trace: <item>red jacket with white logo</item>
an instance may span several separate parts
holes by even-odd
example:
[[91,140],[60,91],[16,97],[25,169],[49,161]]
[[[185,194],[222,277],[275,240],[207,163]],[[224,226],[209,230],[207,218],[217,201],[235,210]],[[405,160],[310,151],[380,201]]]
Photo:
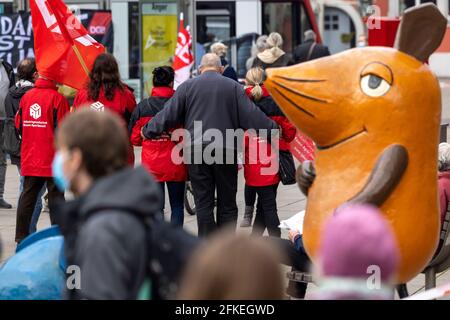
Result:
[[[87,88],[80,89],[75,97],[73,104],[73,108],[76,109],[80,107],[89,107],[96,111],[102,111],[106,108],[118,114],[125,122],[126,128],[129,124],[131,115],[136,106],[136,102],[135,97],[131,90],[125,85],[123,90],[116,88],[112,100],[108,100],[105,95],[103,87],[100,89],[99,96],[96,101],[92,100],[89,96]],[[128,161],[130,165],[134,165],[134,155],[132,146],[130,146],[130,152]]]
[[116,88],[112,100],[108,100],[105,95],[103,87],[100,89],[99,96],[95,101],[89,97],[88,90],[87,88],[80,89],[75,97],[73,104],[73,108],[84,107],[89,107],[97,111],[102,111],[102,108],[106,108],[111,110],[115,112],[119,115],[125,120],[128,126],[131,115],[134,110],[136,106],[136,101],[134,95],[129,88],[125,84],[123,90]]
[[69,111],[69,104],[65,97],[57,92],[55,82],[41,78],[36,81],[35,86],[22,97],[16,117],[16,127],[21,133],[22,138],[21,153],[21,172],[22,176],[52,177],[52,163],[55,151],[54,148],[54,131],[63,118]]
[[154,139],[149,139],[143,140],[141,136],[141,130],[157,113],[163,109],[166,101],[170,99],[174,93],[174,89],[167,87],[153,87],[151,97],[141,101],[133,113],[130,123],[129,128],[131,136],[131,143],[135,146],[142,146],[142,150],[141,157],[143,166],[147,168],[153,175],[157,181],[161,182],[172,181],[187,181],[187,169],[185,164],[177,164],[172,161],[172,152],[177,143],[171,140],[170,133],[174,131],[172,130]]
[[[271,146],[264,137],[260,137],[253,133],[247,131],[244,138],[244,174],[247,186],[268,186],[276,184],[280,181],[278,173],[278,160],[273,148],[277,146]],[[281,138],[277,142],[279,149],[285,151],[289,151],[289,144],[295,137],[296,133],[296,129],[287,119],[271,97],[266,89],[262,85],[263,93],[263,97],[255,103],[264,113],[281,127]],[[250,92],[252,88],[246,88],[247,95],[251,98]]]

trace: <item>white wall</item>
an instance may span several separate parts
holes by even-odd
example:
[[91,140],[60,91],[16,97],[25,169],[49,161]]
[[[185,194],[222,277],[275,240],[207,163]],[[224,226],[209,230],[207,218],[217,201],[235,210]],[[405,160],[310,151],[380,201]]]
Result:
[[[112,20],[114,31],[114,55],[117,60],[119,65],[119,69],[122,79],[129,79],[129,32],[128,9],[128,2],[112,2],[111,5],[112,16]],[[138,32],[136,29],[134,32]]]
[[256,32],[261,34],[261,5],[260,1],[256,0],[241,0],[236,2],[236,37],[246,33],[251,33]]
[[432,54],[429,60],[430,67],[435,74],[439,77],[450,77],[450,53],[444,52],[439,52],[441,53],[436,53]]

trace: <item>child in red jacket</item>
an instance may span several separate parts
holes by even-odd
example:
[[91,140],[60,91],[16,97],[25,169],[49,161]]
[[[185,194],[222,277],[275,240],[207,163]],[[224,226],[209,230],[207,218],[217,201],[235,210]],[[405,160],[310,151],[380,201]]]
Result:
[[[171,132],[165,133],[154,139],[149,139],[143,140],[141,134],[141,129],[160,111],[164,108],[165,102],[171,98],[175,91],[173,89],[174,75],[174,71],[171,67],[166,66],[156,68],[153,72],[153,88],[150,97],[140,102],[132,115],[129,127],[132,145],[137,146],[142,146],[142,163],[149,171],[159,183],[161,190],[164,196],[165,185],[167,185],[171,210],[171,224],[178,226],[182,226],[184,221],[184,200],[185,182],[187,179],[187,169],[185,164],[177,164],[172,157],[172,152],[176,144],[170,137]],[[162,197],[162,202],[160,205],[161,212],[163,212],[164,206],[164,197]]]
[[263,70],[259,68],[252,68],[247,72],[246,79],[246,93],[265,114],[278,124],[281,130],[281,135],[279,141],[276,141],[278,145],[272,145],[262,136],[255,135],[255,132],[247,132],[245,136],[244,169],[244,174],[246,181],[246,192],[255,192],[258,196],[255,221],[252,234],[262,234],[267,227],[270,236],[280,237],[281,232],[278,227],[280,222],[277,213],[277,207],[276,198],[279,181],[278,168],[277,147],[281,150],[289,150],[289,143],[295,138],[296,132],[296,128],[290,123],[270,96],[263,84]]

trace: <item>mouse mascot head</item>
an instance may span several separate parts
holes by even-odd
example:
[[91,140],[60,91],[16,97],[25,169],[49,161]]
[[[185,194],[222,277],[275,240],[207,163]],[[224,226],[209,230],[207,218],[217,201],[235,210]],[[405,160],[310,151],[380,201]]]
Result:
[[401,261],[397,274],[398,282],[406,282],[422,271],[432,257],[438,243],[439,221],[437,190],[437,150],[441,110],[441,93],[438,81],[425,62],[441,43],[447,26],[447,20],[433,4],[425,4],[405,11],[397,35],[395,48],[381,47],[368,47],[349,50],[339,54],[285,68],[268,69],[266,85],[273,97],[290,120],[316,143],[315,177],[309,190],[304,229],[304,243],[309,255],[315,260],[324,221],[338,209],[346,204],[367,203],[379,207],[393,228],[400,250]]

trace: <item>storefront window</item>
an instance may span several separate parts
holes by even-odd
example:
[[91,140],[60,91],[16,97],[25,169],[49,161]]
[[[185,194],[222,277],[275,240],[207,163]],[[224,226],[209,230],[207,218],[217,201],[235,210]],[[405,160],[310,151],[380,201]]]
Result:
[[416,5],[424,3],[432,3],[436,4],[436,0],[400,0],[400,12],[402,13],[407,9]]
[[293,7],[293,3],[289,2],[274,2],[272,3],[263,3],[263,19],[264,23],[263,28],[263,33],[268,34],[272,32],[277,32],[281,34],[283,38],[283,50],[287,52],[291,52],[293,48],[294,41],[292,32],[294,27],[293,24],[294,20],[293,18],[294,12]]
[[197,2],[196,12],[197,42],[202,45],[208,44],[214,42],[227,40],[235,35],[235,2]]

